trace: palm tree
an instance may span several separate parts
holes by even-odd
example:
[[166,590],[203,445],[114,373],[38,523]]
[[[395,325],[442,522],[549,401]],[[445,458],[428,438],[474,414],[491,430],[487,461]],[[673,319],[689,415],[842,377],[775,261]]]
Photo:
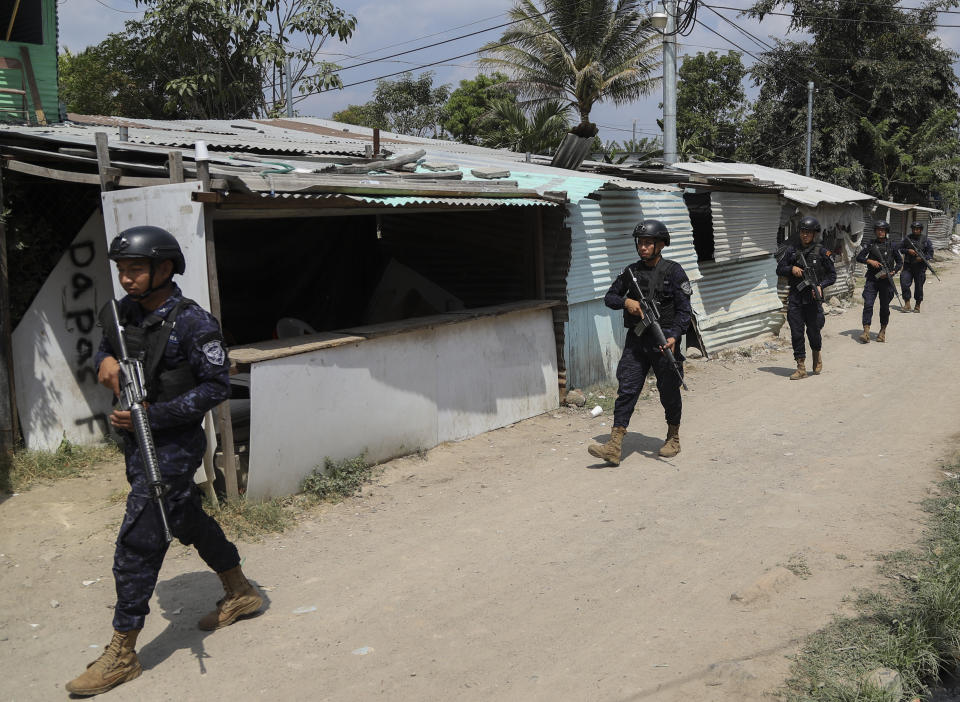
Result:
[[659,68],[660,37],[640,8],[641,0],[517,0],[509,15],[514,22],[497,41],[487,44],[482,50],[485,55],[479,62],[498,70],[504,70],[513,77],[509,84],[522,96],[534,103],[555,99],[579,114],[581,124],[574,130],[581,136],[594,136],[597,128],[588,121],[593,104],[608,99],[617,105],[627,104],[651,92],[660,79],[650,74]]
[[500,98],[491,103],[491,116],[499,122],[500,126],[494,138],[484,145],[496,148],[507,148],[513,151],[540,154],[554,150],[561,143],[569,126],[566,106],[555,100],[544,101],[529,111],[513,99]]

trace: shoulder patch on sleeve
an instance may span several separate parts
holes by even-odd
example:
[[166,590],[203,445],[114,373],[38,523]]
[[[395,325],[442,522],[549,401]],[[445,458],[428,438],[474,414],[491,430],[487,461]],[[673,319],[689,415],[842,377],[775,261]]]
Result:
[[680,288],[682,292],[688,296],[692,296],[692,288],[691,284],[688,279],[681,283]]
[[222,335],[218,332],[209,332],[197,338],[196,343],[206,358],[211,364],[219,366],[224,365],[227,355],[222,343]]

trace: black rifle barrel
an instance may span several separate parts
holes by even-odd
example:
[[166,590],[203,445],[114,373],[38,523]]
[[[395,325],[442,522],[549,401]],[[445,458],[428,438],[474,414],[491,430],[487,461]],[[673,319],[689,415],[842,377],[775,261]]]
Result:
[[152,500],[158,507],[164,538],[168,544],[173,538],[163,499],[166,489],[160,473],[158,455],[144,404],[146,393],[144,386],[143,367],[140,359],[130,356],[119,319],[118,306],[116,300],[111,299],[104,307],[100,314],[100,320],[111,346],[119,356],[121,390],[123,394],[122,399],[129,409],[136,437],[144,465]]
[[803,251],[798,249],[797,253],[802,264],[803,277],[811,287],[811,294],[815,302],[823,302],[822,290],[820,284],[817,274],[814,268],[808,265]]

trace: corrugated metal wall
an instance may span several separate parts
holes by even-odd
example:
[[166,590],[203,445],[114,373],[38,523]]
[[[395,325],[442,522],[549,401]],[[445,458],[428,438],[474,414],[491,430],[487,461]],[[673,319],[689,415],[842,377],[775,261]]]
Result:
[[600,200],[585,199],[571,206],[567,224],[571,230],[572,258],[567,284],[567,300],[571,304],[602,298],[615,278],[623,269],[638,258],[632,237],[633,228],[644,219],[659,219],[666,224],[671,233],[671,245],[666,252],[666,256],[681,263],[692,281],[699,277],[689,217],[680,190],[670,191],[617,190],[600,192]]
[[695,285],[692,300],[703,333],[719,328],[730,328],[738,319],[751,317],[780,309],[782,305],[777,295],[776,263],[771,253],[764,256],[734,263],[701,262],[700,266],[703,276]]
[[714,244],[714,262],[719,263],[769,254],[775,251],[777,246],[776,239],[781,207],[779,194],[719,192],[715,191],[710,194]]
[[[29,52],[40,98],[47,121],[57,121],[59,117],[59,109],[57,67],[57,21],[55,0],[42,0],[43,44],[0,41],[0,56],[20,60],[20,46],[26,46]],[[22,97],[16,95],[0,94],[0,121],[24,122]],[[21,89],[25,81],[21,72],[16,70],[2,70],[0,74],[0,87]],[[35,106],[27,86],[27,97],[30,122],[36,123]]]
[[953,222],[952,218],[944,215],[936,215],[929,220],[928,229],[931,241],[935,250],[940,250],[949,248],[950,244],[950,237],[953,232]]

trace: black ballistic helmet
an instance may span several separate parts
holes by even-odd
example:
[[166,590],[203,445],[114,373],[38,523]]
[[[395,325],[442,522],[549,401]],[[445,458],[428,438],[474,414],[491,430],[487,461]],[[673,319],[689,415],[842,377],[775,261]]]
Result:
[[807,230],[815,232],[820,232],[821,228],[820,224],[816,218],[812,216],[807,216],[802,218],[799,224],[799,230]]
[[108,258],[114,261],[126,258],[145,258],[150,259],[152,263],[164,260],[173,260],[173,273],[178,274],[183,274],[185,270],[185,260],[177,239],[169,232],[156,226],[142,225],[129,228],[119,233],[110,244]]
[[667,247],[670,245],[670,235],[667,227],[662,221],[651,219],[643,221],[636,226],[633,232],[633,237],[636,241],[642,238],[650,238],[663,241]]
[[914,221],[911,225],[911,230],[918,230],[923,231],[923,223],[919,221]]
[[874,223],[873,228],[874,230],[878,229],[882,229],[889,232],[890,226],[887,221],[878,219]]

